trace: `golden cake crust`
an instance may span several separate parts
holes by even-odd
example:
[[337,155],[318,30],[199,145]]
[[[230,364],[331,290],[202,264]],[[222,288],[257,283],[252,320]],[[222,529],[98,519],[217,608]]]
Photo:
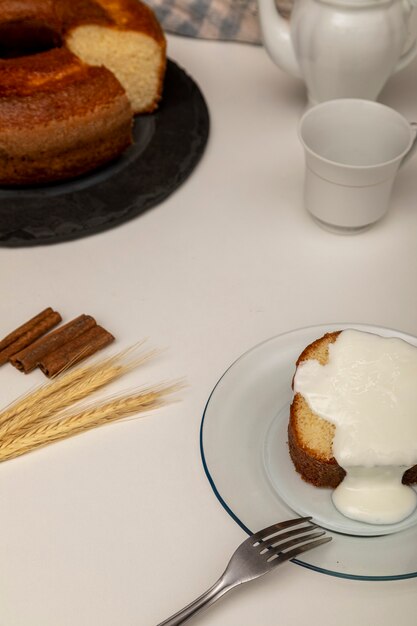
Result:
[[[30,116],[32,107],[27,106],[29,101],[24,99],[48,94],[61,100],[60,106],[66,106],[60,92],[78,85],[82,85],[74,102],[68,102],[64,112],[58,109],[53,112],[53,117],[74,113],[78,106],[85,106],[91,98],[90,80],[96,92],[96,100],[98,105],[104,101],[109,101],[116,95],[123,95],[124,91],[113,75],[103,67],[92,67],[82,62],[66,48],[59,48],[29,57],[19,57],[6,61],[0,60],[0,92],[1,104],[6,107],[7,101],[15,98],[14,105],[20,98],[22,105],[18,115],[23,115],[24,104],[27,110],[26,115]],[[52,111],[45,110],[41,113],[48,118],[52,117]],[[35,107],[34,114],[39,114]],[[11,106],[7,107],[11,114]]]
[[126,149],[131,142],[132,111],[124,90],[112,74],[104,68],[90,67],[81,62],[65,48],[29,57],[13,59],[11,63],[0,64],[0,117],[2,121],[0,135],[0,171],[2,181],[8,184],[30,184],[61,180],[81,174],[101,166]]
[[0,25],[36,21],[39,23],[43,23],[48,26],[59,29],[61,24],[60,9],[60,4],[52,0],[2,0],[0,11]]

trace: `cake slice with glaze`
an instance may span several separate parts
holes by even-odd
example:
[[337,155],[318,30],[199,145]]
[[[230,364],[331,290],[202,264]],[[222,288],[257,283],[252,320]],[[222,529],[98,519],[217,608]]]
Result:
[[[296,470],[304,480],[318,487],[336,488],[342,481],[347,473],[338,463],[333,454],[333,440],[335,433],[335,426],[312,411],[304,397],[299,393],[295,393],[291,406],[288,433],[289,453]],[[329,357],[329,346],[336,341],[341,331],[326,334],[313,342],[304,349],[297,360],[296,367],[308,360],[316,360],[322,365],[327,364]],[[404,472],[402,483],[409,485],[417,482],[417,464]]]

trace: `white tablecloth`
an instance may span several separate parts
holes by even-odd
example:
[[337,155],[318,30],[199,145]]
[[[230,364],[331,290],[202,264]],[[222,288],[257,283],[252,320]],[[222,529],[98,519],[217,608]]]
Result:
[[[303,85],[275,68],[262,48],[169,37],[169,55],[193,76],[205,95],[211,113],[211,135],[203,160],[185,184],[162,204],[137,219],[107,232],[70,243],[25,249],[0,249],[0,323],[5,332],[49,304],[71,318],[83,312],[91,314],[118,337],[118,347],[128,346],[147,336],[150,345],[164,349],[155,361],[119,385],[123,387],[184,377],[188,384],[181,401],[143,418],[103,428],[0,465],[0,625],[11,626],[153,626],[211,586],[244,534],[219,504],[203,472],[198,443],[201,416],[209,393],[223,371],[245,350],[273,335],[304,326],[334,322],[358,322],[390,327],[417,334],[417,259],[416,160],[409,162],[399,174],[389,215],[370,231],[354,237],[337,237],[317,228],[302,207],[303,157],[295,129],[305,105]],[[299,626],[304,623],[345,626],[403,626],[415,623],[417,603],[416,581],[372,582],[352,581],[323,575],[290,563],[277,572],[229,595],[195,622],[208,626]],[[417,63],[392,78],[380,98],[411,119],[417,119]],[[24,377],[8,366],[1,369],[2,405],[43,381],[41,373]]]

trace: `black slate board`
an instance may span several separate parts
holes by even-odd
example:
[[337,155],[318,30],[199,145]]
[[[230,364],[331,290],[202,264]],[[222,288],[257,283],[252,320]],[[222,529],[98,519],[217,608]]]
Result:
[[169,59],[165,78],[163,99],[156,113],[136,117],[134,125],[134,144],[118,159],[100,170],[72,181],[28,188],[0,188],[0,247],[20,247],[63,242],[94,234],[114,227],[139,215],[162,201],[183,183],[193,170],[203,153],[207,142],[209,131],[209,116],[206,103],[196,83],[177,65]]

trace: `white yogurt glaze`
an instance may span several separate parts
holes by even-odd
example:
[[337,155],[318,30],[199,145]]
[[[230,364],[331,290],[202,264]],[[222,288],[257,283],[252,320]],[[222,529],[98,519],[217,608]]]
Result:
[[340,512],[351,518],[375,524],[395,523],[410,515],[417,505],[417,496],[412,488],[402,485],[401,480],[404,471],[417,463],[417,348],[400,339],[381,337],[377,335],[349,329],[341,332],[335,343],[330,344],[328,364],[321,366],[317,360],[309,360],[299,364],[294,381],[294,391],[303,395],[313,412],[337,426],[333,443],[333,453],[337,461],[347,471],[347,476],[333,493],[333,502]]

